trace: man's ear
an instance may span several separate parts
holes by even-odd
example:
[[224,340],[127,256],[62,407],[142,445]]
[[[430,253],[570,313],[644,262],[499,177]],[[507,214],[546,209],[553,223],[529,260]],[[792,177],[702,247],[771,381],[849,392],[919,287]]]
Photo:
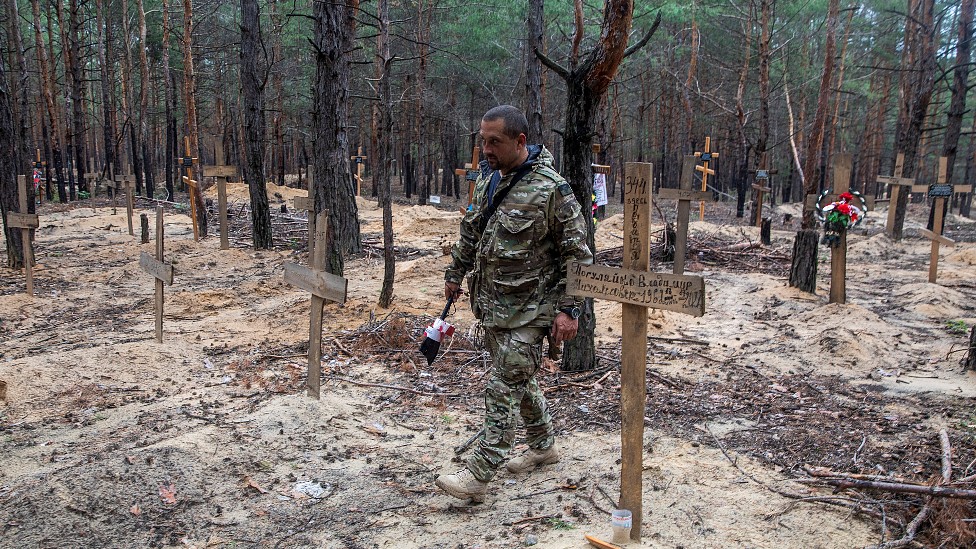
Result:
[[517,144],[520,146],[525,146],[527,142],[527,137],[524,133],[520,133],[517,139]]

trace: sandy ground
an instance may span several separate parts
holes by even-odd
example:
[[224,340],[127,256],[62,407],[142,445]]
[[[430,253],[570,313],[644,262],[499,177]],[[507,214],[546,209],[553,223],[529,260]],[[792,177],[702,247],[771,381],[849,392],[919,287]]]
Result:
[[[377,308],[383,261],[375,249],[347,261],[348,302],[325,306],[322,400],[304,396],[305,356],[308,343],[308,295],[283,283],[283,263],[307,261],[304,253],[287,247],[255,253],[242,242],[223,252],[215,236],[194,243],[189,217],[172,210],[165,215],[166,261],[176,265],[176,282],[165,289],[164,343],[154,342],[152,279],[139,268],[139,252],[154,248],[127,234],[124,210],[43,207],[36,237],[36,297],[25,296],[23,273],[0,268],[0,379],[7,388],[0,405],[0,547],[522,547],[585,548],[584,532],[610,539],[609,513],[619,492],[619,377],[568,386],[558,373],[542,376],[556,414],[563,460],[525,476],[498,474],[485,505],[466,506],[444,495],[432,485],[437,474],[457,469],[454,449],[480,427],[484,361],[450,361],[452,371],[423,368],[416,332],[404,331],[405,348],[353,348],[365,325],[391,334],[388,318],[436,314],[442,305],[443,249],[454,240],[460,217],[452,207],[396,206],[395,235],[400,252],[392,311]],[[847,305],[826,304],[828,256],[823,251],[818,296],[788,288],[782,277],[688,261],[707,281],[706,315],[698,319],[658,310],[650,312],[649,403],[645,437],[643,547],[861,547],[881,541],[881,522],[839,507],[799,502],[778,494],[830,494],[797,481],[804,463],[846,464],[849,471],[905,472],[911,454],[896,449],[946,428],[960,445],[954,458],[961,477],[973,458],[974,415],[949,417],[976,399],[976,376],[959,368],[967,335],[946,325],[976,325],[976,244],[963,242],[942,252],[938,285],[926,282],[929,242],[912,234],[925,220],[918,214],[908,223],[909,237],[897,244],[876,232],[885,215],[877,212],[850,239]],[[598,353],[619,351],[620,306],[597,302]],[[758,229],[707,217],[691,224],[691,233],[758,241]],[[382,231],[380,209],[359,200],[363,237],[376,240]],[[620,214],[599,224],[598,250],[621,245]],[[795,227],[776,226],[773,249],[789,254]],[[461,333],[471,333],[471,313],[461,306],[452,318]],[[286,203],[305,192],[278,187],[268,193]],[[828,449],[799,443],[829,430]],[[948,224],[972,235],[972,221],[952,216]],[[344,380],[415,388],[414,392],[353,384]],[[231,184],[231,202],[246,200],[242,187]],[[936,453],[919,468],[938,469]],[[758,393],[737,392],[746,379]],[[469,385],[435,386],[447,378]],[[774,415],[761,399],[775,399]]]

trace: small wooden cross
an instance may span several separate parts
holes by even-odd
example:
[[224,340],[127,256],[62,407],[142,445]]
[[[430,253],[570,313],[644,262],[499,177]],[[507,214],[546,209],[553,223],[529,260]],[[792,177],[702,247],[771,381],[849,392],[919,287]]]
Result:
[[186,169],[186,174],[183,178],[184,183],[188,186],[190,206],[194,240],[199,242],[199,232],[196,211],[196,195],[198,192],[197,181],[193,179],[193,163],[198,159],[192,156],[192,151],[190,145],[190,137],[185,135],[184,139],[185,151],[185,155],[181,160],[181,166]]
[[[92,202],[93,211],[95,207],[94,202],[97,186],[97,185],[101,177],[101,173],[97,171],[87,171],[84,175],[84,177]],[[94,170],[94,161],[90,157],[88,163],[90,167],[89,170]]]
[[480,147],[474,146],[472,150],[471,163],[464,163],[464,168],[455,169],[455,175],[464,176],[468,184],[468,200],[465,207],[460,208],[462,215],[472,206],[475,183],[479,174],[478,166],[480,154]]
[[162,333],[163,311],[164,306],[163,285],[172,285],[174,277],[174,267],[170,264],[164,263],[163,257],[164,243],[163,212],[162,206],[156,206],[156,258],[142,250],[140,256],[140,267],[146,272],[153,276],[155,280],[155,324],[156,342],[163,343]]
[[777,174],[779,170],[767,168],[768,162],[767,154],[763,153],[760,163],[761,167],[755,170],[750,170],[749,174],[754,174],[756,181],[751,187],[755,190],[754,197],[754,225],[758,227],[762,226],[762,212],[765,193],[772,193],[772,188],[769,186],[770,176]]
[[619,508],[631,510],[634,518],[630,539],[640,540],[642,510],[643,438],[646,398],[647,308],[664,309],[697,316],[704,315],[705,297],[704,282],[701,276],[672,275],[649,272],[650,246],[649,240],[651,209],[652,165],[647,163],[626,163],[624,190],[624,238],[623,267],[619,269],[570,261],[567,266],[567,294],[622,302],[621,415],[621,479]]
[[46,166],[46,161],[42,161],[40,148],[36,148],[36,160],[33,166],[35,174],[38,178],[38,181],[31,181],[34,186],[36,199],[39,205],[43,202],[43,194],[45,193],[40,192],[39,178],[40,176],[38,172],[44,172],[45,180],[47,175],[45,170]]
[[357,186],[356,195],[361,197],[361,187],[363,166],[368,157],[362,154],[362,148],[360,145],[357,149],[357,154],[350,157],[350,160],[356,164],[357,173],[356,178]]
[[203,177],[214,177],[216,181],[218,193],[218,201],[220,232],[220,249],[224,250],[229,249],[227,205],[227,192],[226,188],[227,178],[235,178],[239,177],[238,167],[232,166],[224,165],[224,154],[222,142],[216,141],[215,148],[216,166],[203,166]]
[[[130,174],[128,175],[119,175],[115,177],[115,181],[126,191],[126,203],[128,228],[129,234],[134,236],[134,231],[132,218],[134,207],[134,199],[133,184],[134,176]],[[116,190],[120,186],[116,185]],[[113,209],[114,207],[114,199],[113,201]]]
[[[703,165],[696,165],[695,168],[696,171],[702,172],[702,181],[701,192],[707,191],[707,180],[709,175],[715,175],[715,171],[709,168],[710,161],[719,158],[719,152],[710,151],[710,137],[705,137],[705,144],[703,152],[695,152],[694,155],[702,161]],[[700,221],[703,221],[704,217],[705,199],[700,200]]]
[[935,214],[932,231],[925,229],[920,230],[921,234],[932,241],[928,281],[936,284],[940,244],[954,247],[955,241],[946,237],[942,236],[943,213],[945,201],[951,197],[954,189],[947,181],[948,158],[940,156],[939,165],[939,170],[937,184],[929,186],[928,196],[935,199]]
[[321,352],[323,309],[325,301],[345,303],[347,291],[347,280],[325,271],[328,233],[328,210],[317,213],[314,238],[315,244],[310,249],[310,269],[290,262],[284,265],[284,282],[311,292],[310,329],[308,360],[307,395],[316,399],[320,398]]
[[314,189],[312,172],[308,173],[308,186],[309,188],[307,197],[295,197],[294,202],[296,210],[303,210],[308,212],[308,241],[307,245],[309,256],[312,257],[315,243],[316,225],[316,216],[314,210]]
[[29,213],[29,202],[26,176],[18,174],[19,212],[7,212],[6,222],[7,228],[21,228],[23,252],[23,260],[25,268],[27,291],[28,296],[33,296],[33,266],[34,260],[32,247],[31,230],[39,227],[39,215]]
[[704,201],[712,198],[711,192],[692,190],[694,175],[698,157],[693,155],[686,155],[683,162],[681,176],[680,189],[666,188],[660,188],[657,199],[678,199],[678,208],[676,224],[676,237],[673,270],[674,274],[683,275],[687,244],[687,233],[690,210],[690,201],[696,200]]

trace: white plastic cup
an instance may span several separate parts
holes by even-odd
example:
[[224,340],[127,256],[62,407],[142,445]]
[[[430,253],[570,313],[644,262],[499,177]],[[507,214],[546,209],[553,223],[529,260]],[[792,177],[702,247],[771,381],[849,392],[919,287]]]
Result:
[[611,524],[613,533],[612,538],[612,542],[616,544],[624,544],[630,542],[630,534],[632,526],[632,511],[624,509],[620,509],[612,511]]

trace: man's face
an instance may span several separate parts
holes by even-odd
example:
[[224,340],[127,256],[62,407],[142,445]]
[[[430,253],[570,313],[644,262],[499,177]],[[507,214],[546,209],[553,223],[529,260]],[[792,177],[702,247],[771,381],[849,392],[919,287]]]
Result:
[[526,141],[526,134],[521,134],[516,138],[509,137],[504,131],[504,120],[499,119],[488,121],[481,120],[480,131],[480,136],[482,140],[482,151],[491,168],[498,170],[505,174],[515,169],[524,161],[526,153],[525,145]]

